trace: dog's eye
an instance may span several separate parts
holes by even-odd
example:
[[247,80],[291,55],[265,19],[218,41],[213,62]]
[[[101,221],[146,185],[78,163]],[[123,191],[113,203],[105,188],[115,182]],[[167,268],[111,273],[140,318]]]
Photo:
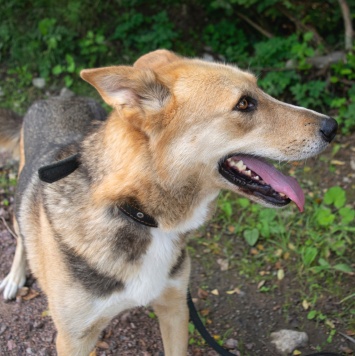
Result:
[[256,107],[256,101],[253,99],[249,97],[242,97],[237,104],[234,109],[235,110],[248,112],[254,110]]

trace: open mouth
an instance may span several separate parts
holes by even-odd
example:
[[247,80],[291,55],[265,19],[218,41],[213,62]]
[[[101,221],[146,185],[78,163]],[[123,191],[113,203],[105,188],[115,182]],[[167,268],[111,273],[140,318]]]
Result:
[[246,155],[237,154],[228,156],[227,158],[220,161],[219,166],[219,173],[226,179],[233,184],[239,187],[246,194],[255,196],[262,199],[266,202],[275,206],[281,207],[287,205],[291,200],[295,202],[302,213],[305,200],[304,194],[296,179],[285,175],[279,171],[272,165],[259,158]]

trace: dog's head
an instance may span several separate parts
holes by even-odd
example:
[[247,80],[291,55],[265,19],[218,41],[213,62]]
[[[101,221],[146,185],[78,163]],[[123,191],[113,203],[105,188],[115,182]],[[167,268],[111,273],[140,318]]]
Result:
[[148,138],[151,161],[162,185],[178,184],[186,177],[194,177],[213,189],[227,188],[266,206],[281,207],[293,200],[302,211],[304,195],[296,180],[277,171],[266,159],[281,161],[300,160],[316,155],[326,147],[334,137],[337,129],[337,124],[334,119],[310,110],[281,102],[264,93],[257,85],[257,80],[252,74],[233,66],[180,57],[166,50],[159,50],[140,57],[133,67],[121,66],[84,70],[80,75],[98,90],[105,101],[115,109],[117,119],[128,120],[136,130],[141,131]]

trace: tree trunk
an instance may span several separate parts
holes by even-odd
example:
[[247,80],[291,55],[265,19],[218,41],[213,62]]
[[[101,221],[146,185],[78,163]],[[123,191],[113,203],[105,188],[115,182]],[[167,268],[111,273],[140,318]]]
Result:
[[354,31],[352,26],[351,15],[349,7],[346,1],[347,0],[338,0],[340,5],[344,22],[345,32],[345,50],[349,51],[353,48],[353,43]]

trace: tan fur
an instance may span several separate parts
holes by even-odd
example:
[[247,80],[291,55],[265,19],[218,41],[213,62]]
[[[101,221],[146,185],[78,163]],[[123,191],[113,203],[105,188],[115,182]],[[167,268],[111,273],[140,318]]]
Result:
[[[21,141],[20,186],[24,186],[19,209],[19,234],[23,236],[31,269],[48,297],[49,305],[58,332],[57,343],[58,355],[88,355],[93,348],[100,332],[117,313],[137,305],[151,304],[158,314],[166,356],[186,355],[188,314],[186,300],[190,263],[185,250],[185,234],[203,223],[211,215],[218,192],[223,188],[232,190],[264,205],[270,205],[262,199],[225,180],[218,172],[218,163],[223,157],[238,152],[280,160],[302,159],[318,153],[327,145],[321,138],[320,125],[325,116],[305,109],[291,106],[275,100],[260,90],[253,75],[236,67],[180,57],[169,51],[160,50],[141,57],[132,67],[122,66],[83,70],[81,76],[96,88],[106,102],[114,108],[108,120],[96,123],[90,122],[94,104],[72,103],[73,110],[83,110],[82,118],[72,119],[72,114],[60,121],[51,108],[58,105],[56,112],[65,114],[70,104],[58,102],[43,102],[30,109]],[[30,183],[23,182],[31,163],[24,159],[24,150],[30,149],[32,164],[39,164],[30,148],[38,142],[35,132],[36,119],[42,114],[49,119],[40,122],[37,127],[44,137],[47,131],[53,135],[53,124],[64,130],[48,140],[58,140],[64,149],[52,148],[48,142],[42,151],[54,152],[52,160],[60,160],[80,151],[80,166],[75,172],[53,184],[40,183],[34,173],[30,178]],[[127,218],[116,207],[133,200],[145,213],[154,217],[159,225],[158,229],[143,227]],[[255,96],[258,101],[257,110],[250,115],[234,109],[244,95]],[[21,265],[19,259],[15,258],[14,269]],[[23,256],[23,243],[16,254]],[[92,129],[87,135],[82,132],[87,126]]]
[[20,135],[19,148],[19,163],[18,176],[19,176],[24,166],[25,162],[24,141],[23,143],[24,137],[23,132],[23,128],[21,127]]
[[19,159],[19,150],[20,130],[22,123],[22,118],[15,113],[9,110],[0,108],[0,125],[1,129],[0,134],[0,147],[11,153],[15,159]]

